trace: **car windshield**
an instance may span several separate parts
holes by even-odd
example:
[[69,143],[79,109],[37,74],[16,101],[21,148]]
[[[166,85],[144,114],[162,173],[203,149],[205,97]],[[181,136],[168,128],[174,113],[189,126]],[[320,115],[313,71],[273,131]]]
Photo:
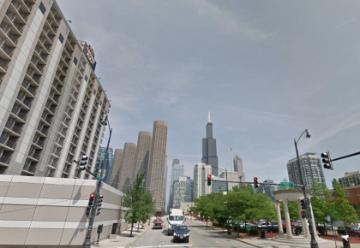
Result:
[[174,232],[187,232],[188,230],[187,226],[175,226],[174,230],[176,231]]
[[170,215],[169,220],[174,221],[180,221],[184,219],[184,217],[182,216],[171,216]]

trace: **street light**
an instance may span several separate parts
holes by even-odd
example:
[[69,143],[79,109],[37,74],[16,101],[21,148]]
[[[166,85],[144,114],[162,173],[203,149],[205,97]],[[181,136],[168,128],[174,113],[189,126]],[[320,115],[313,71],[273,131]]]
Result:
[[[93,204],[89,214],[90,215],[89,219],[89,223],[87,229],[83,246],[86,248],[91,248],[91,237],[94,221],[95,223],[95,217],[97,213],[97,204]],[[104,177],[104,159],[101,163],[100,168],[100,172],[95,174],[97,182],[96,184],[95,197],[95,203],[99,203],[101,197],[100,192],[100,191]],[[103,125],[108,125],[109,131],[109,135],[106,148],[105,150],[105,154],[107,157],[110,142],[112,134],[112,129],[109,120],[107,115],[104,120],[99,122]]]
[[319,247],[317,242],[315,238],[315,228],[313,225],[312,220],[312,216],[310,212],[310,202],[307,196],[306,189],[305,181],[306,181],[303,177],[301,168],[299,155],[298,148],[298,143],[305,133],[305,138],[310,138],[311,136],[307,128],[301,134],[298,139],[294,139],[295,151],[296,149],[297,165],[299,171],[300,181],[300,182],[304,197],[304,202],[306,214],[309,221],[310,233],[311,238],[310,247],[313,248],[317,248]]

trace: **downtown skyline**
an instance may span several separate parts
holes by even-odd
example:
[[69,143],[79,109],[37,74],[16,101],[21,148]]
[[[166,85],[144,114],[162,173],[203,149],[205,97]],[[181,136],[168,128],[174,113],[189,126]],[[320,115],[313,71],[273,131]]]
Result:
[[[328,11],[321,11],[320,4],[309,1],[294,3],[283,2],[278,6],[259,6],[258,2],[240,3],[233,1],[218,3],[210,1],[176,1],[170,6],[155,0],[152,4],[146,2],[108,1],[106,5],[91,1],[72,1],[60,0],[59,3],[78,36],[89,41],[96,51],[96,58],[99,63],[97,71],[112,102],[110,118],[114,126],[113,147],[121,147],[124,140],[135,142],[136,133],[147,123],[155,119],[165,119],[169,125],[169,133],[167,158],[168,162],[177,157],[185,164],[185,175],[190,175],[194,164],[201,160],[201,140],[207,111],[212,112],[218,146],[219,167],[232,168],[232,159],[236,153],[244,159],[246,175],[250,178],[257,176],[259,180],[270,179],[278,182],[287,177],[286,162],[295,156],[292,139],[307,127],[312,135],[311,139],[302,141],[299,145],[300,153],[330,151],[333,157],[357,151],[356,133],[360,123],[359,106],[356,94],[360,87],[357,83],[357,69],[359,62],[356,47],[360,38],[356,31],[358,24],[357,16],[358,2],[354,1],[343,4],[339,1],[327,3]],[[355,170],[360,162],[358,157],[335,163],[335,171],[324,171],[328,186],[331,180],[342,176],[344,172]],[[97,11],[107,12],[107,16],[97,17]],[[118,49],[107,49],[114,46],[116,41]],[[140,15],[132,15],[136,11]]]

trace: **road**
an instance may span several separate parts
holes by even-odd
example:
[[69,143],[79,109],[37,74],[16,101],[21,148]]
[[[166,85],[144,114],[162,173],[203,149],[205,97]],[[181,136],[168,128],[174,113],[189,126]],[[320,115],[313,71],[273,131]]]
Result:
[[220,247],[235,248],[245,248],[254,247],[245,244],[230,237],[225,233],[221,230],[205,226],[202,222],[195,220],[187,220],[185,224],[189,226],[190,232],[190,243],[172,243],[172,236],[167,236],[165,230],[154,230],[150,229],[144,233],[133,242],[129,247],[134,248],[157,248],[185,247],[198,247],[215,248]]

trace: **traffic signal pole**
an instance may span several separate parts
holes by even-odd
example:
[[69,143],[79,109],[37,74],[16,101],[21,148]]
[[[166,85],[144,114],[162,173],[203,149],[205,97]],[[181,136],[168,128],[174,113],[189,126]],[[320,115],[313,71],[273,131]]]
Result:
[[[104,175],[104,159],[101,164],[99,172],[100,175],[97,175],[86,169],[87,172],[96,178],[97,182],[96,181],[95,198],[95,204],[93,204],[90,211],[89,218],[88,226],[86,232],[85,239],[83,245],[83,247],[87,248],[91,248],[91,236],[96,215],[98,202],[100,198],[100,192]],[[107,143],[107,145],[105,151],[105,156],[107,156],[110,142],[112,134],[112,129],[109,122],[108,118],[106,115],[106,119],[102,124],[104,125],[108,124],[109,130],[109,137]]]
[[[299,172],[300,180],[300,184],[303,186],[301,187],[304,197],[304,204],[306,209],[305,210],[306,216],[309,221],[310,233],[311,238],[310,245],[311,248],[317,248],[319,247],[317,242],[315,238],[315,228],[313,225],[312,219],[312,215],[310,211],[310,202],[307,196],[305,181],[303,177],[301,168],[299,155],[297,143],[298,143],[295,138],[294,141],[294,142],[296,153],[297,161],[297,165]],[[298,139],[299,141],[302,135],[301,135],[299,139]]]

